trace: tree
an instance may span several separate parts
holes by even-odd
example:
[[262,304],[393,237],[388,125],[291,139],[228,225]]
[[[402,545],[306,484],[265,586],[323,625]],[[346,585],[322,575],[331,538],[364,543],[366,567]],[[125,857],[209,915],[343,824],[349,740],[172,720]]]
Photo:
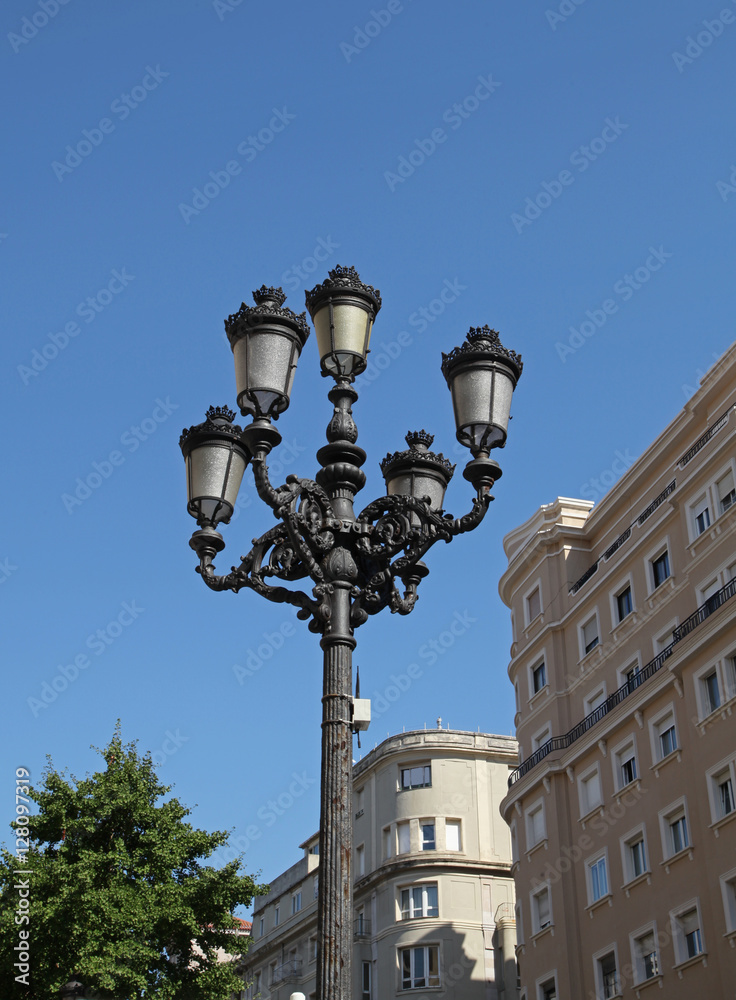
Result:
[[[268,890],[242,871],[240,857],[218,871],[201,863],[228,840],[228,832],[197,830],[184,819],[191,813],[175,797],[159,802],[171,789],[158,781],[150,754],[140,757],[133,742],[123,746],[119,722],[110,744],[101,753],[107,768],[79,781],[55,770],[49,758],[40,789],[18,784],[22,826],[27,819],[28,851],[22,838],[15,854],[3,849],[0,864],[0,966],[5,983],[15,983],[17,996],[27,1000],[51,1000],[74,972],[92,995],[125,1000],[222,1000],[244,987],[233,962],[217,962],[217,949],[244,951],[234,934],[233,908]],[[24,816],[22,798],[30,799],[38,808],[33,815]],[[21,829],[17,821],[12,824],[16,838]]]

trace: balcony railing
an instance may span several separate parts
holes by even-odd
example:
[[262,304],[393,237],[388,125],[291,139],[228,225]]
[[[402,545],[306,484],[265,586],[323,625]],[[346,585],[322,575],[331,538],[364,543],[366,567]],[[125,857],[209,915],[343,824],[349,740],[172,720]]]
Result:
[[273,984],[286,982],[301,978],[302,974],[302,959],[292,959],[276,967],[273,976]]
[[354,938],[356,939],[370,937],[371,935],[371,923],[370,919],[360,916],[354,920]]
[[730,408],[712,425],[678,461],[679,467],[684,467],[705,444],[728,422],[730,412]]
[[671,656],[674,646],[736,594],[736,576],[713,595],[679,626],[673,630],[673,641],[666,647],[640,671],[634,674],[631,678],[565,735],[551,738],[541,746],[517,768],[509,776],[508,782],[509,788],[553,751],[565,749],[580,738],[643,683],[660,670],[665,661]]

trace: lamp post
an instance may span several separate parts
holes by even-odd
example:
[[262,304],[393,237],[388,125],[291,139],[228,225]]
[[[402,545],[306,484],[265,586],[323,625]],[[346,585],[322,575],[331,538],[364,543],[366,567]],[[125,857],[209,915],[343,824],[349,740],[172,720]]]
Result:
[[[463,474],[476,490],[471,510],[458,520],[443,511],[444,493],[455,469],[445,458],[428,451],[433,439],[424,430],[407,435],[408,449],[385,457],[381,465],[388,493],[356,514],[353,501],[365,482],[365,453],[356,443],[358,432],[351,412],[358,395],[351,383],[365,368],[372,326],[381,305],[380,293],[362,282],[353,267],[335,267],[325,281],[306,293],[306,304],[315,327],[322,373],[336,382],[327,395],[335,410],[327,428],[327,443],[316,452],[320,467],[313,480],[289,475],[285,484],[275,488],[268,479],[267,456],[282,440],[272,422],[288,407],[297,361],[310,333],[305,313],[297,315],[284,306],[284,291],[263,286],[253,294],[255,306],[243,306],[224,323],[235,361],[238,406],[253,421],[241,431],[227,407],[209,408],[206,421],[183,432],[180,443],[186,461],[189,511],[199,524],[189,543],[199,558],[197,570],[208,587],[216,591],[251,589],[269,600],[294,605],[311,631],[319,634],[323,655],[322,739],[320,811],[317,1000],[350,1000],[352,993],[352,733],[367,726],[366,703],[352,698],[352,655],[355,629],[384,608],[404,616],[414,609],[419,583],[430,572],[421,559],[436,541],[447,541],[480,525],[492,498],[489,491],[502,472],[489,453],[505,444],[512,393],[522,372],[521,357],[501,346],[498,334],[487,327],[471,329],[464,344],[443,356],[442,370],[452,394],[458,438],[473,455]],[[217,528],[230,520],[242,475],[250,461],[259,497],[272,509],[279,523],[254,541],[252,550],[226,575],[216,575],[213,560],[226,544]],[[266,582],[272,577],[289,584],[310,580],[311,592]]]

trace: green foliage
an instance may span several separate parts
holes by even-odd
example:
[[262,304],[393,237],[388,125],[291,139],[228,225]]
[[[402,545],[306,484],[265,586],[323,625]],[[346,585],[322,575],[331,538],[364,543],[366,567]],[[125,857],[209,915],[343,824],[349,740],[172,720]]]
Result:
[[[216,962],[217,948],[243,953],[246,941],[226,931],[235,927],[233,909],[267,890],[241,871],[239,858],[218,871],[201,863],[227,841],[227,831],[208,833],[184,821],[190,812],[175,799],[159,802],[171,789],[158,781],[150,755],[139,757],[134,743],[123,745],[119,725],[109,746],[100,752],[107,768],[79,781],[56,771],[49,761],[41,787],[29,789],[38,811],[29,818],[29,850],[24,864],[4,849],[0,863],[0,966],[4,983],[16,985],[15,995],[24,1000],[53,1000],[72,973],[76,973],[91,996],[129,1000],[225,1000],[244,986],[235,973],[236,962]],[[27,984],[15,981],[19,929],[29,929],[30,971]],[[17,925],[18,891],[13,887],[22,879],[29,880],[30,900],[27,925]],[[7,986],[1,995],[11,996]]]

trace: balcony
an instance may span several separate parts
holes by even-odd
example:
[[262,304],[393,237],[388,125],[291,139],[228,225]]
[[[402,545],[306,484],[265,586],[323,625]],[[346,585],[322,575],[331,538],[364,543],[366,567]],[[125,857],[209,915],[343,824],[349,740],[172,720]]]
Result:
[[301,979],[302,975],[302,959],[292,959],[276,967],[273,976],[273,984],[292,982]]
[[357,940],[371,937],[371,920],[361,915],[354,920],[354,939]]

